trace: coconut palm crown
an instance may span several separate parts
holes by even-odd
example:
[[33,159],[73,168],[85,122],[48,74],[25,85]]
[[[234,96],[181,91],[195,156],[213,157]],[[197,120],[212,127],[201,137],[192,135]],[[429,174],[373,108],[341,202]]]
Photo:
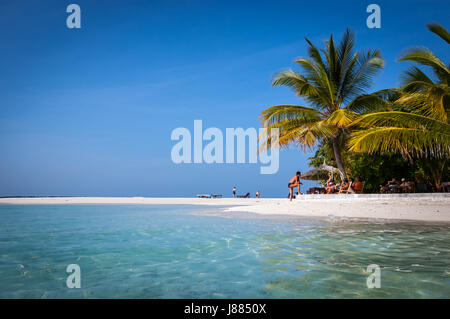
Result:
[[372,94],[366,94],[366,90],[372,85],[373,79],[383,66],[384,62],[378,50],[354,51],[354,35],[348,28],[340,41],[336,46],[332,34],[325,44],[325,48],[319,51],[308,39],[307,58],[299,58],[294,61],[301,68],[301,72],[290,70],[283,71],[275,75],[272,86],[286,86],[292,89],[296,95],[304,99],[310,106],[290,105],[278,105],[267,108],[260,115],[264,128],[270,129],[277,128],[279,132],[279,139],[274,142],[268,134],[260,136],[263,147],[282,147],[290,145],[296,145],[306,148],[311,148],[321,142],[330,142],[341,177],[345,179],[346,175],[341,156],[341,152],[346,143],[348,132],[348,127],[357,116],[375,105],[379,105],[380,95]]
[[[449,123],[450,115],[450,68],[428,48],[419,47],[407,50],[398,61],[410,61],[430,70],[429,75],[416,66],[412,66],[408,71],[404,72],[399,97],[395,102],[396,108],[364,115],[354,121],[353,125],[360,128],[354,131],[349,142],[350,151],[357,152],[375,153],[398,152],[410,159],[417,157],[447,159],[450,155],[450,127]],[[442,38],[445,42],[450,43],[450,35],[446,29],[438,24],[434,23],[428,25],[428,29]]]

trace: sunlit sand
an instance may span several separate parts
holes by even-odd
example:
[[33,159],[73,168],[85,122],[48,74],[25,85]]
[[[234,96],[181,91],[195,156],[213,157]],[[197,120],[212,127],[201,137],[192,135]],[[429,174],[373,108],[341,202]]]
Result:
[[126,204],[185,205],[227,206],[219,208],[224,215],[228,212],[235,217],[235,212],[240,212],[270,215],[284,215],[299,216],[365,218],[426,221],[437,221],[450,222],[450,194],[429,195],[421,194],[416,196],[374,195],[333,195],[323,196],[317,195],[301,196],[291,202],[285,198],[263,198],[259,199],[253,198],[248,199],[228,198],[213,199],[191,198],[162,198],[140,197],[41,197],[19,198],[0,198],[0,204]]

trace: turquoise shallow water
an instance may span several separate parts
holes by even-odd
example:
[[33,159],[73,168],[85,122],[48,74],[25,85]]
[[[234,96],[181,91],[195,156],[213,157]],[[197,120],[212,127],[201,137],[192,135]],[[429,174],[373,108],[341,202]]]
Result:
[[[431,298],[450,298],[450,225],[395,223],[344,222],[335,220],[293,219],[229,218],[191,214],[204,208],[184,206],[96,205],[34,205],[28,206],[0,205],[0,298]],[[81,289],[69,289],[66,285],[66,266],[77,263],[81,269]],[[367,273],[366,268],[371,263],[381,267],[381,288],[368,289],[366,285]]]

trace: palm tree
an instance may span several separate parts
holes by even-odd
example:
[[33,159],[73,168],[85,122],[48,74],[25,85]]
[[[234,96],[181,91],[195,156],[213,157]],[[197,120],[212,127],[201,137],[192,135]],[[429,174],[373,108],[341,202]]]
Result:
[[[415,65],[403,74],[403,85],[400,90],[401,94],[394,103],[396,107],[380,112],[375,112],[359,117],[352,125],[361,128],[352,134],[352,138],[349,142],[350,151],[371,153],[398,152],[409,158],[415,157],[441,159],[446,160],[450,154],[450,91],[449,87],[450,77],[449,67],[430,50],[426,48],[414,48],[405,52],[399,61],[411,61],[431,69],[434,76],[430,77]],[[438,35],[448,43],[450,43],[450,35],[445,28],[438,24],[428,24],[428,29]]]
[[284,147],[293,144],[307,148],[311,148],[319,143],[330,143],[332,147],[336,164],[342,179],[347,176],[342,162],[341,151],[345,147],[348,134],[348,128],[356,116],[365,110],[368,105],[379,105],[380,96],[374,95],[366,95],[364,91],[371,86],[373,78],[383,66],[384,62],[378,50],[370,50],[366,52],[354,51],[354,35],[348,28],[336,47],[332,36],[325,42],[326,48],[320,51],[307,39],[308,47],[308,58],[299,58],[294,61],[299,64],[302,71],[301,74],[290,69],[274,75],[273,86],[283,85],[293,89],[297,96],[304,98],[311,106],[287,105],[278,105],[270,107],[263,111],[260,116],[267,133],[273,128],[279,128],[279,141],[272,141],[268,134],[260,136],[263,149],[272,146]]

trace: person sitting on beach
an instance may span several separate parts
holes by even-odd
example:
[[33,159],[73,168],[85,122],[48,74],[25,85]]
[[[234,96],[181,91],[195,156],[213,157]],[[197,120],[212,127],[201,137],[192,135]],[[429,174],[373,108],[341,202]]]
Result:
[[395,178],[391,178],[393,179],[387,183],[387,184],[389,191],[394,192],[396,192],[399,188],[399,184]]
[[346,177],[341,184],[340,189],[342,191],[346,190],[348,189],[350,185],[348,180]]
[[363,187],[363,183],[361,182],[359,177],[356,177],[355,180],[350,186],[351,187],[353,191],[357,193],[362,191]]
[[397,190],[399,184],[395,178],[392,178],[392,180],[388,181],[386,185],[385,186],[381,186],[380,184],[381,189],[380,190],[381,193],[394,192]]
[[300,191],[300,185],[302,185],[301,181],[300,183],[300,178],[301,172],[299,171],[297,171],[296,175],[290,179],[288,186],[290,192],[289,197],[290,201],[292,201],[293,193],[293,188],[297,187],[298,189],[297,193],[298,195],[301,194]]
[[350,177],[349,180],[349,189],[353,190],[354,180],[354,179]]
[[336,191],[337,190],[337,186],[334,180],[333,176],[331,172],[329,172],[328,175],[329,177],[326,183],[326,187],[325,187],[327,195],[328,194],[330,194]]
[[411,193],[412,191],[412,182],[407,182],[405,178],[402,178],[401,182],[402,182],[399,186],[403,191],[407,193]]

